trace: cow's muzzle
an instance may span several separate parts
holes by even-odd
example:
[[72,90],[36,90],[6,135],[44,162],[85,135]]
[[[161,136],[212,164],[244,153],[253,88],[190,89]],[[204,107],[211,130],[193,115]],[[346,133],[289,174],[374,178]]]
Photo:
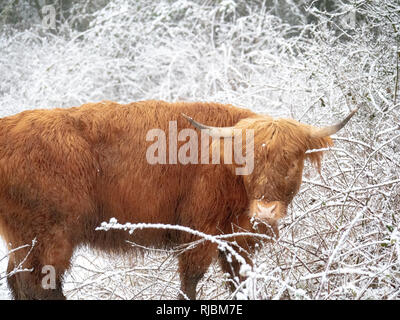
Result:
[[254,229],[258,232],[269,236],[273,239],[279,239],[279,233],[278,220],[286,216],[287,206],[284,202],[276,201],[253,200],[250,204],[249,211],[249,215]]
[[286,216],[287,206],[286,204],[280,201],[274,201],[252,200],[250,206],[250,217],[262,220],[268,222],[276,221]]

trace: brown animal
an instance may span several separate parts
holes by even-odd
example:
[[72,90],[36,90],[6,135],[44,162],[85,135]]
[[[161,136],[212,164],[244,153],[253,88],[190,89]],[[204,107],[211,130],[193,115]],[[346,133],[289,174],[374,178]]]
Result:
[[[329,136],[344,126],[354,112],[338,125],[320,129],[291,120],[283,119],[275,120],[267,116],[258,115],[248,110],[215,103],[169,103],[161,101],[144,101],[123,105],[107,101],[66,109],[26,111],[0,120],[0,231],[10,250],[29,243],[36,238],[36,244],[23,263],[23,268],[33,268],[33,272],[21,272],[8,277],[8,284],[14,299],[63,299],[62,276],[69,267],[74,248],[84,244],[109,252],[125,252],[132,247],[126,243],[127,238],[141,245],[167,248],[188,243],[199,238],[189,233],[164,229],[138,230],[131,236],[123,230],[95,231],[102,222],[115,218],[121,223],[160,223],[186,226],[212,235],[227,234],[237,231],[256,232],[251,222],[252,216],[268,223],[258,231],[274,236],[278,235],[277,220],[285,216],[288,205],[299,190],[304,162],[306,157],[319,167],[322,152],[306,153],[306,150],[324,148],[333,144]],[[169,121],[177,121],[177,129],[190,128],[199,133],[194,127],[205,130],[211,135],[233,136],[232,129],[254,130],[254,169],[249,175],[237,175],[234,170],[238,165],[234,160],[232,164],[150,164],[146,158],[146,151],[153,142],[145,139],[150,129],[158,128],[165,131],[168,141]],[[232,277],[239,276],[239,263],[235,258],[229,263],[225,252],[219,252],[216,243],[205,242],[179,255],[179,269],[182,293],[195,300],[197,284],[214,258],[218,258],[223,271],[230,273]],[[236,247],[244,259],[251,264],[249,256],[255,249],[256,240],[249,236],[236,237]],[[56,273],[56,289],[47,289],[42,286],[43,268],[47,265],[54,266]],[[29,249],[25,248],[10,253],[8,272],[24,260]],[[222,129],[205,126],[230,127]],[[209,148],[215,148],[215,141]]]

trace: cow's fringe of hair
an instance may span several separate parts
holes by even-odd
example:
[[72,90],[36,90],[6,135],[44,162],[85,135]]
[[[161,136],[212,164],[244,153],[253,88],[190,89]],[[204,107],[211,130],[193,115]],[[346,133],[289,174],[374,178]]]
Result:
[[[253,129],[255,133],[254,140],[254,145],[256,148],[261,145],[265,145],[268,155],[268,159],[273,161],[276,160],[283,164],[287,165],[290,163],[282,163],[283,160],[289,162],[293,159],[289,155],[299,156],[301,154],[305,154],[306,159],[310,161],[315,168],[320,172],[323,150],[314,152],[307,152],[307,150],[325,149],[334,145],[331,137],[322,137],[320,138],[312,137],[311,132],[314,128],[309,125],[301,123],[291,119],[273,119],[267,116],[255,116],[257,117],[248,118],[241,121],[234,127],[241,128],[248,128]],[[275,152],[283,150],[288,153],[288,157],[282,157]]]

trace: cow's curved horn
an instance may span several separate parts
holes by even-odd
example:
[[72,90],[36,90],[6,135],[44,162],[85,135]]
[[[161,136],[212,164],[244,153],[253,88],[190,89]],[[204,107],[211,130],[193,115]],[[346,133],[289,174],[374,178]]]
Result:
[[351,118],[358,110],[358,108],[357,108],[352,111],[351,111],[349,115],[339,123],[338,123],[334,125],[321,128],[317,128],[311,132],[311,136],[315,138],[320,138],[329,136],[336,133],[337,132],[344,127]]
[[182,113],[182,116],[186,119],[196,128],[200,130],[208,130],[208,134],[213,137],[223,138],[228,137],[232,137],[234,134],[234,127],[217,127],[207,126],[196,121],[192,118]]

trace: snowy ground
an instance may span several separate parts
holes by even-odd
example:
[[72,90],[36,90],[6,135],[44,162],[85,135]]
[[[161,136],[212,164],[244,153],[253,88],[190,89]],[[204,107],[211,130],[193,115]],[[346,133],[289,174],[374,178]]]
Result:
[[[75,252],[72,262],[72,268],[66,273],[64,285],[64,292],[67,298],[75,300],[80,299],[130,299],[141,300],[176,299],[178,295],[180,286],[179,277],[177,273],[177,260],[169,253],[152,252],[142,257],[131,258],[118,256],[109,257],[82,247]],[[228,299],[230,295],[226,286],[216,285],[224,279],[217,265],[213,265],[198,286],[198,298],[203,299]],[[0,300],[11,300],[5,278],[0,280]],[[3,259],[0,263],[0,269],[3,273],[7,266],[7,259]],[[0,249],[0,257],[6,256],[6,248],[2,245]]]

